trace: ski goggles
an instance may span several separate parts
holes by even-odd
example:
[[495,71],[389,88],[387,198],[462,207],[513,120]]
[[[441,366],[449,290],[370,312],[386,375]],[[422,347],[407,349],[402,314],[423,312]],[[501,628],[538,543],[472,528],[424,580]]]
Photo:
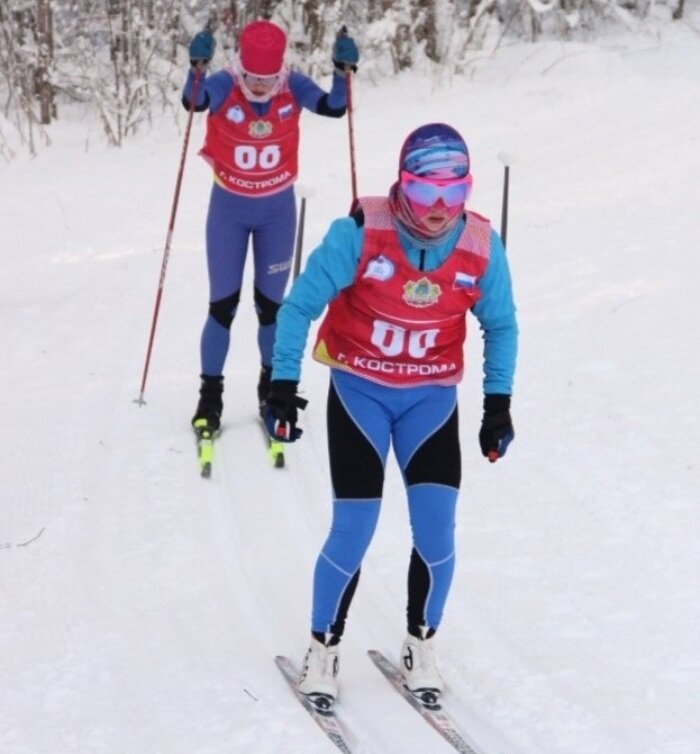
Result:
[[400,185],[405,196],[411,201],[424,206],[431,206],[441,199],[446,206],[453,207],[463,205],[466,201],[471,189],[472,181],[472,176],[468,175],[462,178],[454,178],[440,179],[416,176],[402,169],[400,176]]
[[263,76],[256,75],[245,72],[244,74],[244,78],[247,85],[266,87],[272,87],[276,82],[278,78],[278,74]]

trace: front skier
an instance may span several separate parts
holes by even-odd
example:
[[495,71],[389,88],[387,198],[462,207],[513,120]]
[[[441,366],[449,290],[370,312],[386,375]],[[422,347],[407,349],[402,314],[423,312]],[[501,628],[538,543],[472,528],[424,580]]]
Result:
[[479,438],[482,453],[492,462],[503,455],[514,436],[509,407],[517,348],[517,327],[508,265],[502,241],[486,219],[464,208],[472,185],[468,148],[458,132],[444,123],[430,123],[410,133],[401,150],[398,177],[387,197],[362,197],[353,216],[335,220],[278,312],[271,389],[264,418],[271,433],[290,442],[298,438],[297,409],[306,404],[296,393],[310,324],[330,305],[315,342],[314,357],[332,368],[326,416],[333,497],[332,528],[317,560],[314,574],[310,648],[306,655],[298,690],[316,700],[332,702],[338,695],[339,645],[364,556],[378,521],[388,449],[392,445],[405,482],[413,541],[408,572],[407,635],[400,653],[405,686],[420,695],[430,689],[437,696],[444,686],[433,653],[433,637],[440,624],[453,575],[455,512],[461,478],[461,464],[456,386],[462,377],[467,312],[473,311],[484,333],[484,413]]

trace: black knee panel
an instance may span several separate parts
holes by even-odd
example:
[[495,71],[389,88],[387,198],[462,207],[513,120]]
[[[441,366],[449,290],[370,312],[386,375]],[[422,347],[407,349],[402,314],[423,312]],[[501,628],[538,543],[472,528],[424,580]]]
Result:
[[260,326],[272,325],[275,321],[277,313],[280,307],[280,303],[274,302],[263,294],[255,287],[254,294],[254,299],[256,311]]
[[459,488],[461,480],[461,457],[458,430],[458,412],[456,406],[449,418],[434,434],[427,438],[413,456],[405,471],[406,480],[408,485],[427,483],[441,484],[452,487]]
[[381,498],[384,480],[384,469],[382,461],[373,447],[348,414],[338,396],[334,386],[331,381],[327,405],[327,416],[331,478],[334,493],[337,498]]
[[214,320],[224,328],[229,329],[234,318],[240,299],[240,290],[232,295],[214,302],[210,302],[209,307],[209,314]]

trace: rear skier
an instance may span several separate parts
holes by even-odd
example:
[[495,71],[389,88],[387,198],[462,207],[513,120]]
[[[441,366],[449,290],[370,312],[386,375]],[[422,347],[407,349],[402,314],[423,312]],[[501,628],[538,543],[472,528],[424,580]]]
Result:
[[196,33],[189,48],[191,66],[181,99],[185,108],[190,109],[196,79],[198,83],[194,110],[208,110],[206,141],[200,153],[214,170],[206,227],[206,248],[209,285],[209,305],[200,343],[201,384],[199,401],[191,421],[196,430],[210,435],[220,427],[223,404],[224,367],[230,344],[230,328],[238,307],[249,239],[252,237],[254,265],[254,301],[259,324],[257,337],[261,364],[258,388],[258,401],[260,409],[269,390],[276,315],[286,287],[291,267],[296,223],[294,184],[297,177],[300,117],[302,108],[327,117],[341,118],[346,110],[346,73],[355,70],[359,55],[353,39],[341,32],[333,48],[334,71],[331,91],[326,93],[308,77],[283,66],[287,40],[282,28],[268,21],[254,21],[243,28],[239,37],[238,54],[232,66],[205,77],[205,70],[214,53],[215,41],[210,31]]
[[436,698],[444,687],[432,646],[442,618],[455,566],[455,513],[461,479],[461,462],[456,385],[462,379],[467,312],[474,312],[484,336],[483,418],[479,438],[482,454],[492,462],[503,456],[514,434],[509,410],[517,347],[517,326],[508,265],[502,241],[486,219],[465,208],[472,182],[468,149],[459,132],[444,123],[430,123],[409,134],[401,150],[398,177],[386,197],[362,197],[352,216],[334,221],[279,310],[271,387],[264,418],[271,434],[291,442],[299,437],[297,410],[307,403],[296,394],[310,323],[328,309],[317,335],[313,358],[331,367],[327,407],[327,430],[333,498],[332,528],[319,554],[314,571],[310,643],[298,688],[313,700],[328,706],[338,695],[339,645],[366,551],[378,522],[388,450],[392,447],[405,483],[413,539],[408,568],[407,634],[401,650],[401,669],[407,689],[421,696],[429,690]]

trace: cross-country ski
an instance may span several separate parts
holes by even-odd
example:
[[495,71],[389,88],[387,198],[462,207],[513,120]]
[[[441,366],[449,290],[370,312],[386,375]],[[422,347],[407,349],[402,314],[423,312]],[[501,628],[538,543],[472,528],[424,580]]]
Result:
[[316,705],[306,696],[297,690],[297,683],[299,676],[299,672],[290,659],[279,654],[274,660],[295,696],[303,707],[331,741],[345,754],[352,754],[352,738],[346,727],[341,721],[333,707],[323,709]]
[[398,693],[444,738],[461,754],[486,754],[472,747],[466,740],[445,708],[441,698],[436,701],[434,697],[423,700],[406,688],[400,670],[385,655],[376,650],[369,650],[368,654],[371,660]]

